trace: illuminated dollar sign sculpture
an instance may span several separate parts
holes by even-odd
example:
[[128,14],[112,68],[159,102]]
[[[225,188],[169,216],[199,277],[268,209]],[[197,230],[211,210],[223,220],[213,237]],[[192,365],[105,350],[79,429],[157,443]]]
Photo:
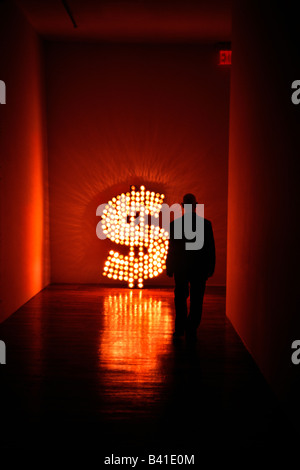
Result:
[[137,191],[135,186],[131,186],[130,192],[123,193],[113,198],[106,205],[103,211],[101,223],[103,232],[109,239],[117,244],[129,246],[129,255],[123,255],[114,250],[110,251],[104,266],[103,275],[113,279],[127,282],[130,288],[137,286],[142,289],[145,279],[156,277],[165,270],[165,263],[169,244],[168,233],[154,221],[158,221],[160,209],[163,203],[164,195],[147,190],[143,185]]

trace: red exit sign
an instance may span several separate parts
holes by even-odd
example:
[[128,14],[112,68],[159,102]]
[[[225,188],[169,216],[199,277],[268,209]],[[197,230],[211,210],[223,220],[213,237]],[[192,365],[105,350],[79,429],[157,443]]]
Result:
[[230,50],[220,50],[219,53],[219,65],[231,65],[231,59],[232,51]]

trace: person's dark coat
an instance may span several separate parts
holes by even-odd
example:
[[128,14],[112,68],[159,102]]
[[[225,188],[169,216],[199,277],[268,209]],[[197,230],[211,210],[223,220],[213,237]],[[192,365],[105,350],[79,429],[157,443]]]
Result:
[[[215,267],[215,246],[213,232],[211,222],[204,218],[204,243],[202,248],[197,250],[186,250],[186,242],[190,243],[196,240],[188,240],[184,235],[184,214],[182,218],[176,219],[170,223],[169,237],[169,248],[166,261],[167,275],[170,276],[177,273],[192,275],[206,279],[213,275]],[[181,239],[174,239],[174,224],[179,224],[182,223],[182,233],[183,235]],[[199,217],[195,212],[192,214],[193,226],[194,233],[196,229],[196,218]]]

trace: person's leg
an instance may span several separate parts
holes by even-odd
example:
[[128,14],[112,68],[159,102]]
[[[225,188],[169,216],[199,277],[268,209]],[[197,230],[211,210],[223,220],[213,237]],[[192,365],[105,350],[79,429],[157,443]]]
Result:
[[188,280],[186,276],[182,275],[182,273],[176,274],[176,272],[174,276],[175,282],[175,288],[174,292],[175,296],[174,301],[175,299],[175,310],[176,314],[175,321],[175,333],[182,335],[184,334],[186,326],[187,314],[187,299],[189,295],[189,285]]
[[202,313],[203,300],[206,284],[206,280],[202,278],[194,277],[194,276],[190,278],[190,311],[187,320],[186,327],[187,333],[191,336],[196,336],[196,332],[199,325],[201,321]]

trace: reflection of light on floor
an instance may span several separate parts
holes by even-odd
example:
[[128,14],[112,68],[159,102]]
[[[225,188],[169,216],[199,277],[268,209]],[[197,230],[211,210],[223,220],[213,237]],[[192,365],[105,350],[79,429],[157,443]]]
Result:
[[170,341],[173,325],[173,320],[169,301],[161,298],[159,291],[153,295],[153,291],[140,291],[124,290],[115,294],[109,294],[104,301],[104,323],[100,341],[99,355],[100,361],[100,367],[111,372],[110,377],[101,377],[105,382],[105,386],[109,388],[114,395],[128,399],[131,395],[138,396],[152,395],[155,390],[155,384],[163,382],[163,375],[160,369],[160,356],[165,354],[169,349],[171,341]]

